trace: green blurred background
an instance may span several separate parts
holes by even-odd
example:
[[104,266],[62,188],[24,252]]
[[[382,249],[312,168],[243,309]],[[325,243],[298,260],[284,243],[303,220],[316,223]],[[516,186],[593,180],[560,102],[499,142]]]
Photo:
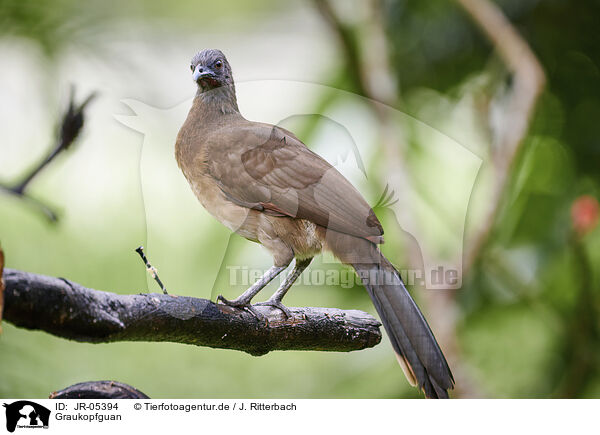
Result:
[[[490,43],[457,3],[442,1],[356,1],[330,3],[274,0],[220,2],[139,0],[130,2],[57,0],[47,2],[2,0],[0,6],[0,183],[9,184],[20,179],[50,147],[72,83],[80,98],[95,90],[100,94],[87,111],[84,130],[75,147],[63,153],[32,182],[28,193],[57,209],[61,219],[53,224],[23,200],[0,191],[0,237],[7,267],[71,279],[88,287],[122,293],[157,291],[133,250],[142,243],[172,293],[215,299],[216,291],[234,297],[239,290],[214,285],[224,257],[239,264],[268,265],[268,257],[261,248],[234,236],[202,210],[175,171],[172,145],[195,89],[187,68],[190,57],[201,48],[220,48],[227,54],[238,83],[264,81],[315,83],[306,93],[273,95],[273,101],[290,99],[308,115],[287,122],[309,146],[326,156],[328,139],[348,140],[343,131],[329,134],[335,114],[350,112],[348,119],[370,119],[371,132],[356,142],[366,168],[368,184],[349,169],[348,175],[373,205],[399,168],[395,167],[393,143],[398,143],[406,173],[429,214],[442,222],[452,215],[452,196],[444,202],[427,190],[440,175],[426,150],[433,143],[442,148],[458,144],[482,161],[463,224],[465,247],[482,224],[491,230],[457,291],[429,291],[416,287],[414,293],[442,344],[458,382],[454,397],[530,398],[563,397],[600,397],[600,230],[596,227],[600,177],[600,1],[506,0],[496,2],[528,43],[542,65],[547,79],[528,133],[512,167],[497,211],[488,223],[484,217],[495,175],[492,162],[495,119],[512,80]],[[382,398],[421,397],[405,380],[386,339],[375,348],[353,353],[276,352],[257,358],[239,352],[165,343],[82,344],[14,327],[5,321],[0,339],[0,397],[47,397],[51,392],[81,381],[111,379],[133,385],[153,398],[189,397]],[[289,306],[327,306],[375,312],[361,287],[299,286],[285,299]],[[386,229],[385,251],[400,268],[415,261],[390,208],[376,209]],[[359,96],[377,98],[397,112],[402,138],[381,134],[378,107]],[[442,258],[448,255],[449,236],[424,219],[433,237],[425,243]],[[270,98],[242,98],[239,107],[254,120],[278,122],[260,117]],[[395,213],[409,212],[418,206],[396,189]],[[461,161],[448,152],[446,168],[462,173]],[[469,178],[448,185],[470,194]],[[131,114],[154,126],[151,133],[137,125]],[[338,267],[318,259],[313,268]]]

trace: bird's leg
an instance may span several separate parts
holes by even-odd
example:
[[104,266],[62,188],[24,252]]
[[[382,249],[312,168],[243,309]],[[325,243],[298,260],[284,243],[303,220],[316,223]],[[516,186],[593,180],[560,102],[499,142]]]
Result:
[[263,274],[263,276],[258,280],[241,295],[235,299],[230,301],[220,295],[216,299],[229,306],[240,308],[243,307],[249,307],[252,298],[287,267],[287,266],[273,266]]
[[311,262],[312,258],[301,260],[297,259],[293,270],[288,275],[285,280],[275,293],[267,301],[255,304],[255,305],[270,306],[280,309],[288,318],[292,316],[288,308],[282,304],[282,299],[293,284]]

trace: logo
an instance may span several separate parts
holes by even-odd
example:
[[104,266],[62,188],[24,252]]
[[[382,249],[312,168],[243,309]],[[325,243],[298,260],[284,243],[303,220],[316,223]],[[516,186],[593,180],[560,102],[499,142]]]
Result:
[[22,400],[8,404],[4,404],[6,416],[6,427],[9,432],[14,432],[16,428],[48,428],[51,411],[43,406],[31,401]]

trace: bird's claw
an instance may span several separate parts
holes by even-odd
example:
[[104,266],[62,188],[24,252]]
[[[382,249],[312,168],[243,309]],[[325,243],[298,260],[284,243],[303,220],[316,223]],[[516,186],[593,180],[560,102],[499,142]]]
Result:
[[254,304],[254,305],[259,306],[268,306],[279,309],[281,311],[282,311],[286,318],[289,318],[293,317],[292,313],[291,312],[287,307],[283,305],[281,301],[273,300],[267,300],[267,301]]
[[230,301],[221,295],[218,295],[217,297],[217,301],[229,306],[236,306],[236,304],[232,301]]
[[222,303],[225,305],[236,308],[245,310],[246,311],[253,315],[256,319],[260,321],[264,320],[264,316],[254,309],[252,305],[248,302],[233,300],[231,301],[220,295],[217,297],[217,301]]

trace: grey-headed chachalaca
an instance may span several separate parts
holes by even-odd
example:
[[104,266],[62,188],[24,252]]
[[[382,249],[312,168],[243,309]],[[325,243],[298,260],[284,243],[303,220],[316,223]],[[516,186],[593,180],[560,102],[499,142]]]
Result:
[[289,316],[289,311],[280,303],[283,297],[314,256],[323,250],[329,250],[341,261],[352,266],[361,278],[380,316],[406,377],[412,385],[418,385],[429,398],[446,398],[454,381],[446,360],[421,312],[407,291],[397,270],[382,254],[377,245],[383,242],[383,228],[371,208],[356,189],[330,164],[307,148],[294,134],[280,127],[246,120],[239,112],[230,64],[220,50],[204,50],[193,57],[190,65],[198,90],[187,118],[178,135],[175,150],[177,161],[195,194],[204,207],[222,223],[245,238],[260,243],[268,249],[274,258],[274,265],[242,295],[231,301],[219,296],[220,302],[237,307],[248,307],[253,297],[295,259],[295,267],[271,298],[263,304],[279,308]]

